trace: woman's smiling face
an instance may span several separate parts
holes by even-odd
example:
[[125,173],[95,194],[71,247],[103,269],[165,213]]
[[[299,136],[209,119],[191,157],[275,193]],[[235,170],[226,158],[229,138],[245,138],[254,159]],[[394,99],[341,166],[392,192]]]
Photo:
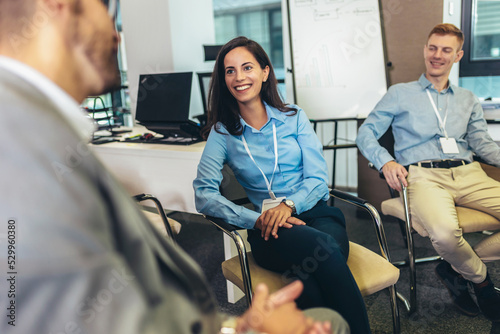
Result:
[[269,73],[269,65],[262,69],[253,54],[244,47],[238,47],[228,52],[224,59],[225,77],[225,82],[228,89],[238,102],[241,105],[252,103],[261,100],[260,92],[261,94],[262,83],[267,80]]

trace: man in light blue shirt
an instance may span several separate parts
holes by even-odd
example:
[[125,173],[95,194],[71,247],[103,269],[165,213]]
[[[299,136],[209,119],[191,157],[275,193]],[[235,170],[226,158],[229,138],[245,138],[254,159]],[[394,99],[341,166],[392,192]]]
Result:
[[[400,180],[408,189],[413,226],[421,235],[429,235],[434,247],[444,260],[436,269],[436,273],[449,290],[455,305],[464,313],[473,316],[481,310],[486,317],[494,321],[500,321],[500,298],[495,291],[484,261],[500,260],[500,232],[485,239],[473,248],[464,240],[457,218],[455,205],[470,207],[500,218],[500,183],[488,177],[477,162],[473,162],[473,154],[477,155],[488,163],[500,167],[500,147],[494,143],[488,133],[481,106],[477,98],[469,91],[450,84],[448,78],[453,64],[459,62],[463,55],[463,33],[452,24],[439,24],[431,31],[424,49],[426,72],[416,81],[392,86],[359,129],[357,144],[363,155],[382,171],[390,187],[401,191]],[[395,141],[395,158],[377,142],[386,131],[391,125]],[[467,287],[469,280],[473,284],[478,302],[479,309],[469,294]]]

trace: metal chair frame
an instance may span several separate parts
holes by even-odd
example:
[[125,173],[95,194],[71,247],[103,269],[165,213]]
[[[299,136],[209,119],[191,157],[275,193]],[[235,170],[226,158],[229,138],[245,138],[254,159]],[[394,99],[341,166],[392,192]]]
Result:
[[[416,264],[438,261],[444,260],[439,255],[420,258],[415,258],[413,238],[413,233],[414,231],[412,227],[409,206],[407,188],[401,181],[401,186],[402,192],[401,192],[405,214],[404,229],[404,236],[408,251],[408,258],[407,260],[392,262],[392,264],[398,267],[409,266],[410,270],[410,299],[408,303],[408,300],[398,293],[398,297],[404,304],[409,314],[411,314],[417,310],[417,303],[416,296],[417,298],[416,275]],[[500,288],[496,287],[495,289],[500,292]],[[391,190],[391,198],[394,192]]]
[[175,242],[174,234],[170,225],[168,221],[168,219],[161,203],[155,196],[148,194],[140,194],[138,195],[132,196],[134,200],[139,203],[143,201],[150,200],[154,202],[158,213],[162,219],[167,232],[168,237],[173,241]]
[[[247,255],[247,251],[243,239],[237,230],[242,228],[226,223],[223,219],[205,215],[205,218],[231,238],[234,242],[238,251],[243,280],[246,299],[250,306],[252,297],[252,288],[250,270]],[[338,190],[330,189],[330,196],[344,201],[355,206],[362,208],[368,212],[373,220],[378,242],[382,256],[389,262],[391,262],[385,233],[381,218],[376,208],[365,200]],[[400,333],[400,320],[397,297],[408,303],[404,297],[397,293],[395,284],[389,287],[390,299],[393,322],[393,333]]]

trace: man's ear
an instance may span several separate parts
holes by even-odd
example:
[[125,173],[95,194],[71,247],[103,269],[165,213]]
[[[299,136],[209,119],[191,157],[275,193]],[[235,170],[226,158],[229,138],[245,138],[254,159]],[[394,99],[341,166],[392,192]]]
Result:
[[464,52],[465,51],[461,50],[457,53],[457,56],[454,62],[454,63],[458,63],[462,58],[464,54]]
[[51,16],[60,15],[61,13],[68,12],[75,12],[77,4],[80,0],[36,0],[41,4],[43,9]]
[[69,2],[68,0],[38,0],[39,3],[45,8],[49,9],[50,11],[55,13],[56,11],[60,10],[62,6],[63,6]]

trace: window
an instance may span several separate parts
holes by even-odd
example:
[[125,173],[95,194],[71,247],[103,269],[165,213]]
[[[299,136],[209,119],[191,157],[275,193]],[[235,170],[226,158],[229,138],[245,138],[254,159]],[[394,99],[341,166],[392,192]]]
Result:
[[460,66],[460,77],[479,76],[493,76],[500,75],[500,19],[500,0],[463,0],[462,19],[462,25],[465,36],[464,47],[464,56]]
[[[117,0],[117,7],[116,28],[121,38],[121,43],[118,52],[118,62],[121,75],[121,88],[111,93],[96,97],[89,97],[82,103],[82,107],[89,111],[90,116],[97,120],[100,127],[108,127],[120,124],[130,125],[131,120],[125,120],[129,114],[130,108],[130,100],[128,88],[128,83],[125,52],[124,43],[124,39],[122,29],[122,21],[120,7],[120,1]],[[98,110],[100,111],[93,112],[93,111]]]
[[278,79],[284,79],[285,74],[284,70],[282,25],[281,0],[248,0],[244,1],[226,0],[213,0],[215,28],[216,44],[224,44],[233,38],[239,36],[245,36],[259,43],[270,57]]

